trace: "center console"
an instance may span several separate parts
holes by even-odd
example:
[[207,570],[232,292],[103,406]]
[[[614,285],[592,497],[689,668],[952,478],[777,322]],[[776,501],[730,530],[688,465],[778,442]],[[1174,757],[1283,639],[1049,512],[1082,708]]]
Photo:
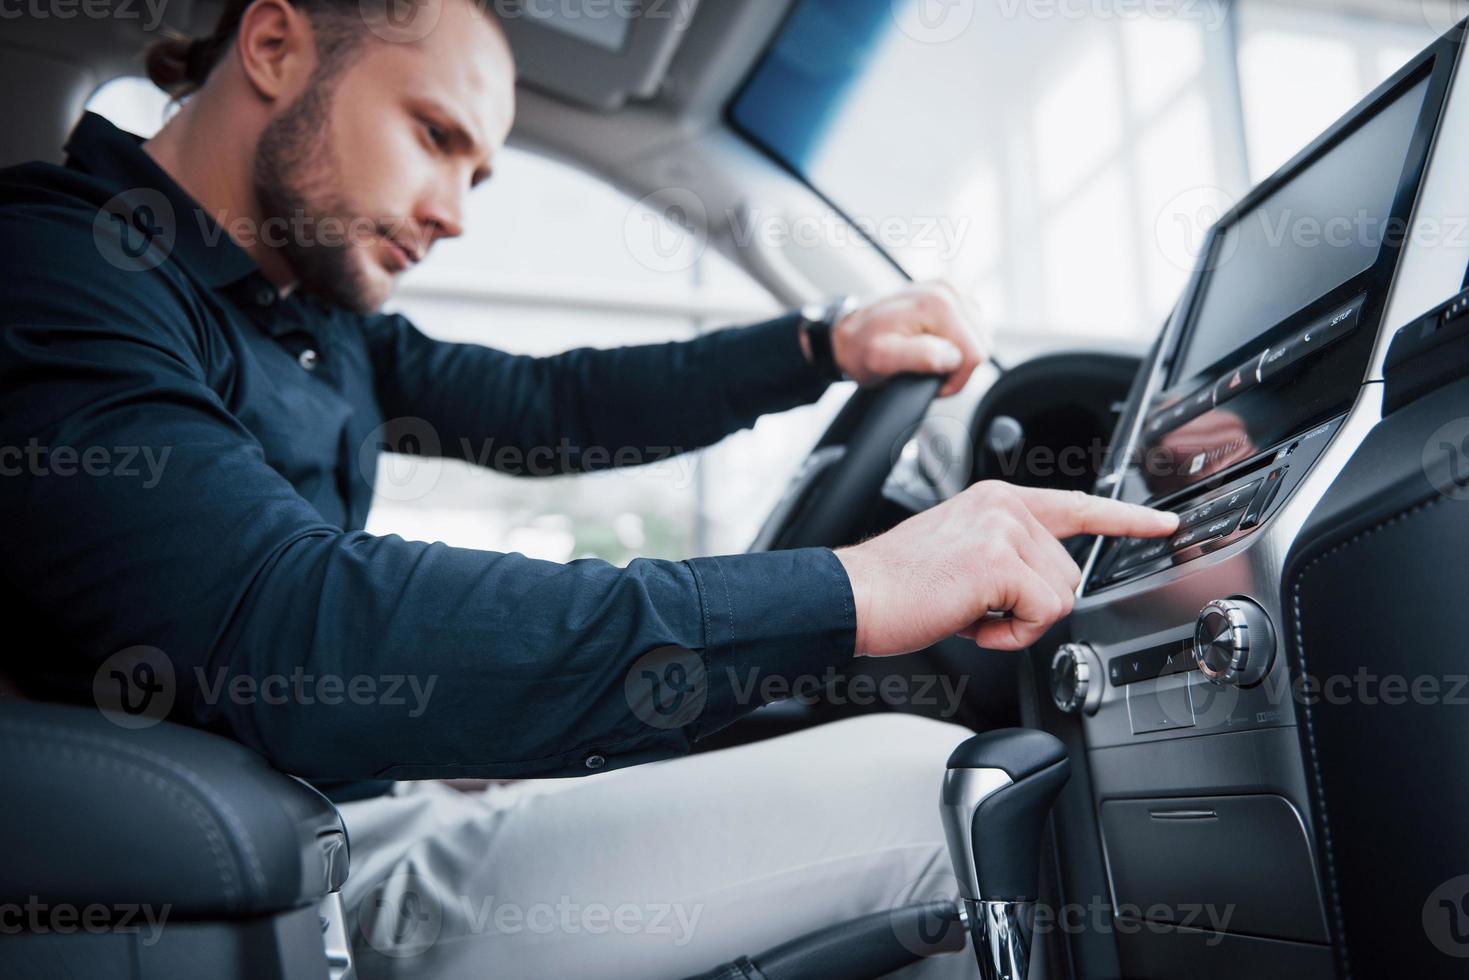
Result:
[[1383,416],[1383,363],[1394,332],[1463,289],[1469,264],[1469,233],[1448,234],[1456,217],[1469,215],[1469,76],[1458,70],[1461,48],[1457,31],[1424,51],[1217,223],[1124,416],[1099,493],[1178,512],[1179,532],[1164,540],[1097,540],[1089,553],[1071,627],[1076,640],[1057,651],[1049,675],[1056,706],[1080,719],[1122,970],[1126,977],[1288,976],[1305,980],[1343,976],[1333,946],[1330,883],[1323,868],[1290,648],[1282,570],[1306,519]]

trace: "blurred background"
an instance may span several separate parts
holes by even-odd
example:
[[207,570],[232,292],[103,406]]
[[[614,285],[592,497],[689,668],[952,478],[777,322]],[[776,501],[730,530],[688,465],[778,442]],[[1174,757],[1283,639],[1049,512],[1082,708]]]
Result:
[[[1160,327],[1184,281],[1207,225],[1466,11],[1438,0],[990,0],[976,4],[975,25],[945,44],[922,38],[927,0],[896,0],[885,26],[860,48],[861,71],[819,133],[809,134],[800,169],[841,211],[874,228],[898,218],[903,234],[875,236],[913,277],[947,276],[976,297],[1005,364],[1064,347],[1140,351]],[[595,177],[524,146],[511,146],[496,163],[494,178],[472,196],[465,236],[437,246],[431,259],[408,277],[392,306],[432,336],[536,354],[679,339],[780,313],[772,297],[728,259]],[[850,389],[838,385],[818,405],[769,419],[707,451],[637,469],[572,478],[515,479],[463,464],[385,457],[385,486],[427,489],[382,495],[368,530],[561,561],[592,555],[622,564],[636,556],[674,558],[743,551],[784,487],[784,476],[794,470]],[[157,130],[168,112],[167,98],[141,78],[122,78],[100,88],[88,106],[141,136]],[[843,0],[806,0],[782,43],[798,44],[843,30]]]

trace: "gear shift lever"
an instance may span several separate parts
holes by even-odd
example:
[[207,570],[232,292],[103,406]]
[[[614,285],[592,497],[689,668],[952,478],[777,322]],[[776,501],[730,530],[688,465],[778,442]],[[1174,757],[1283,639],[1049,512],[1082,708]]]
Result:
[[1061,741],[1038,730],[1008,729],[979,734],[958,746],[949,759],[941,799],[941,812],[949,850],[983,980],[1026,980],[1030,957],[1034,904],[1038,895],[1041,836],[1053,801],[1069,775],[1069,761]]

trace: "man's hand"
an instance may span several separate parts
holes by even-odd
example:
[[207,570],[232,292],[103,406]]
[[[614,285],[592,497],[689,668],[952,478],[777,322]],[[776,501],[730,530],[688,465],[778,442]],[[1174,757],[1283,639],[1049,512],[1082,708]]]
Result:
[[[851,581],[856,603],[858,656],[884,656],[920,650],[948,636],[961,635],[991,649],[1014,650],[1025,648],[1071,611],[1081,572],[1057,539],[1079,534],[1160,538],[1176,531],[1177,515],[1078,492],[1020,488],[997,482],[984,482],[860,545],[836,553]],[[1006,619],[984,619],[990,611],[1011,613]]]
[[947,376],[938,396],[945,397],[960,391],[986,355],[975,318],[957,289],[945,282],[939,281],[914,286],[891,296],[863,306],[842,319],[832,330],[832,352],[837,365],[852,379],[863,385],[902,373],[935,374]]

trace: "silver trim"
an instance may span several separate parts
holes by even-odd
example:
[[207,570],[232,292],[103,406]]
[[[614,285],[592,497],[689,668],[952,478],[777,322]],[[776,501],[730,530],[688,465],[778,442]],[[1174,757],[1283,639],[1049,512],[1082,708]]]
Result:
[[1012,784],[1011,777],[1003,770],[991,768],[955,768],[947,770],[942,788],[940,812],[955,875],[962,898],[971,901],[981,901],[974,854],[972,821],[977,808],[994,793]]
[[[1274,631],[1266,613],[1248,600],[1231,598],[1210,601],[1200,611],[1196,625],[1193,654],[1195,663],[1201,673],[1214,684],[1246,686],[1256,683],[1263,678],[1275,654]],[[1224,669],[1214,672],[1207,660],[1207,650],[1214,647],[1223,634],[1206,643],[1202,634],[1206,619],[1212,614],[1218,614],[1228,625],[1230,656]]]
[[1026,980],[1029,967],[1034,907],[1034,902],[989,901],[965,902],[960,904],[968,909],[975,954],[983,980]]
[[323,941],[329,980],[354,980],[355,975],[350,944],[347,937],[344,906],[339,892],[333,892],[324,897],[317,908],[322,924]]
[[[1094,714],[1100,705],[1102,692],[1105,685],[1100,659],[1085,643],[1066,643],[1059,646],[1051,662],[1051,695],[1056,707],[1064,713],[1073,714],[1083,710],[1087,715]],[[1073,679],[1070,697],[1065,699],[1055,683],[1055,673],[1062,658],[1070,658]]]

